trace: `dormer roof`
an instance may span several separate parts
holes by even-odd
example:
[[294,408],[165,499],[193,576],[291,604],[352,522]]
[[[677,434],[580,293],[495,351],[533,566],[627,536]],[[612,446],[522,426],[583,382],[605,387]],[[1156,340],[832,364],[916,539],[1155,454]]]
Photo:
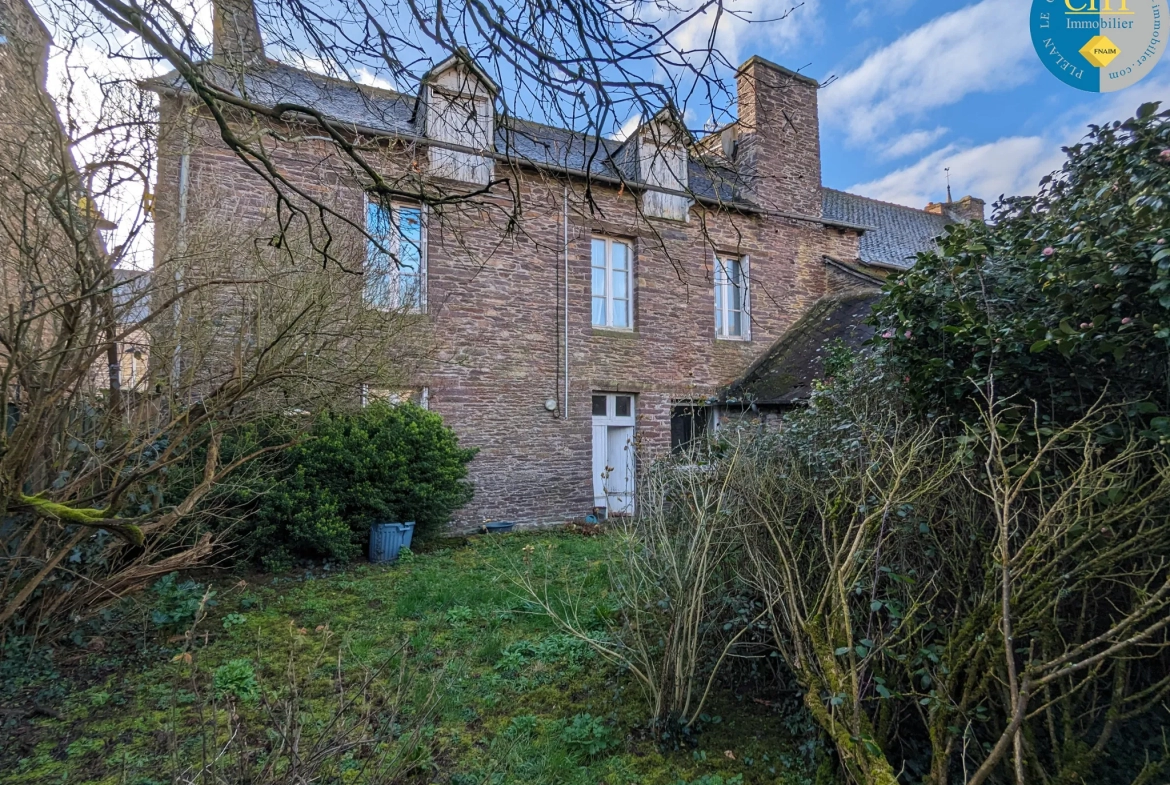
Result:
[[425,73],[420,80],[423,85],[432,84],[443,74],[453,69],[462,67],[472,72],[479,81],[487,90],[493,99],[499,94],[500,89],[498,85],[476,62],[466,49],[461,48],[452,55],[434,66]]

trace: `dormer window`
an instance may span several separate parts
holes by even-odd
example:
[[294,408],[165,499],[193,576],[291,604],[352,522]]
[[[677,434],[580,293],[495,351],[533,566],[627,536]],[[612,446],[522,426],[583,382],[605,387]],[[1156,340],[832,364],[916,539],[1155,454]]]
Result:
[[665,110],[638,131],[638,177],[648,186],[642,197],[643,212],[648,216],[683,221],[688,220],[692,200],[684,193],[688,188],[688,154],[686,145],[689,137],[685,129],[672,113]]
[[427,137],[437,143],[428,148],[431,175],[482,185],[488,184],[494,171],[494,100],[498,89],[482,71],[469,61],[456,56],[433,69],[423,80],[422,101],[425,108],[425,132]]

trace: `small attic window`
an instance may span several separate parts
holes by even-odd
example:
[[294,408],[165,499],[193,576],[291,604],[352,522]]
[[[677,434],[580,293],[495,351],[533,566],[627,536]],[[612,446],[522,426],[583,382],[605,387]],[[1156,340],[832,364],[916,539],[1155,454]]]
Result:
[[495,86],[485,82],[476,69],[458,65],[452,65],[432,74],[424,84],[425,136],[439,143],[429,147],[430,170],[433,175],[482,185],[488,182],[493,172],[494,106]]
[[[646,125],[638,135],[638,147],[639,177],[648,187],[643,196],[643,211],[648,216],[683,221],[688,220],[692,200],[684,193],[689,187],[687,140],[685,129],[674,118],[656,119]],[[677,193],[666,193],[655,188],[673,191]]]

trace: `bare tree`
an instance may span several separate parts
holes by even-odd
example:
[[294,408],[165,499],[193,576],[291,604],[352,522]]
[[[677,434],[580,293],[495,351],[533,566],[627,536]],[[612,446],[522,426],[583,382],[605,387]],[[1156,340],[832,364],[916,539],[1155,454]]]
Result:
[[[592,190],[598,184],[636,192],[652,190],[651,211],[686,212],[694,201],[726,209],[770,209],[748,203],[739,193],[748,187],[719,148],[719,135],[696,139],[733,118],[732,66],[714,44],[722,25],[779,21],[794,9],[781,6],[773,16],[763,19],[727,0],[667,1],[592,0],[568,4],[518,0],[499,3],[392,0],[323,6],[302,0],[217,0],[208,25],[203,4],[173,1],[63,0],[52,5],[73,31],[116,58],[134,58],[173,70],[153,83],[154,89],[189,100],[195,113],[214,128],[220,140],[275,196],[280,232],[299,224],[324,265],[348,266],[332,244],[337,234],[368,228],[353,212],[314,192],[282,167],[282,156],[291,148],[344,168],[350,180],[376,200],[410,199],[432,208],[438,221],[458,206],[472,206],[479,221],[497,220],[503,236],[524,232],[525,193],[517,186],[520,171],[540,170],[546,177],[573,182],[589,211],[601,210]],[[654,139],[662,155],[641,167],[635,158],[624,161],[620,136],[632,123]],[[418,97],[429,124],[423,137],[394,107],[392,97]],[[456,82],[427,93],[437,65],[454,61],[467,65]],[[278,61],[330,78],[313,82],[310,89],[293,89]],[[408,166],[383,167],[387,138]],[[463,186],[444,180],[450,165],[466,167]],[[689,166],[704,170],[703,187],[696,187],[686,174]],[[422,105],[445,101],[459,119]],[[408,161],[421,150],[433,166],[428,170]],[[706,32],[697,45],[690,43],[696,28]]]
[[[278,249],[257,226],[190,225],[181,255],[162,255],[153,271],[116,269],[122,249],[108,253],[99,233],[108,225],[95,205],[141,174],[140,150],[118,136],[82,170],[74,165],[70,141],[43,87],[44,38],[33,24],[21,54],[2,63],[17,119],[0,127],[0,244],[6,313],[0,327],[0,394],[8,420],[0,440],[0,629],[18,621],[30,632],[37,624],[83,614],[168,571],[206,561],[216,554],[214,535],[188,525],[189,517],[219,482],[257,456],[283,448],[288,439],[265,443],[221,460],[222,440],[258,422],[287,421],[292,439],[310,414],[330,405],[357,404],[360,384],[403,385],[427,344],[403,310],[365,308],[358,280],[335,271],[323,275],[304,231],[288,231]],[[147,127],[155,120],[145,104],[120,105],[101,127]],[[155,359],[123,378],[125,345],[147,344]],[[141,205],[123,235],[130,243],[148,219]],[[176,482],[176,470],[199,460],[193,480]],[[243,258],[246,266],[231,268],[224,262]]]

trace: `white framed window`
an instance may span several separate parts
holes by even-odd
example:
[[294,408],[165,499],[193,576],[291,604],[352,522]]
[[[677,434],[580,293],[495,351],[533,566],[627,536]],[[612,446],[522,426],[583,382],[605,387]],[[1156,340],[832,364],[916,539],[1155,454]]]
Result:
[[594,327],[621,329],[632,329],[633,322],[632,303],[632,259],[631,246],[628,242],[604,237],[593,237],[591,255],[592,323]]
[[730,340],[750,340],[750,320],[748,274],[748,256],[741,257],[717,255],[715,260],[714,279],[715,309],[715,330],[716,338]]
[[425,310],[426,296],[426,235],[422,205],[393,203],[389,206],[367,199],[366,212],[366,229],[371,238],[367,244],[367,256],[365,270],[364,295],[367,302],[375,307],[387,309],[403,309],[418,312]]

